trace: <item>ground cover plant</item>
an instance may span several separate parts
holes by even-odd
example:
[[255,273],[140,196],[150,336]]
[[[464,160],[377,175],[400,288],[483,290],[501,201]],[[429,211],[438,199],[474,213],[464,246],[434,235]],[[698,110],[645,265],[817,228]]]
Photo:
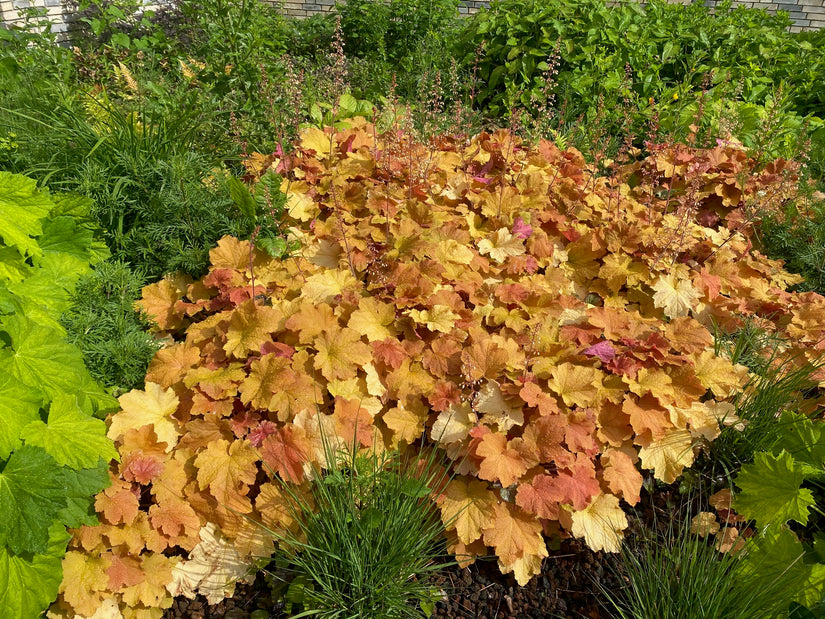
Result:
[[0,583],[0,606],[5,614],[17,617],[38,617],[55,598],[61,578],[61,563],[69,537],[67,529],[96,523],[92,496],[108,485],[108,461],[118,457],[101,418],[117,404],[93,380],[85,368],[79,350],[65,341],[65,333],[58,322],[61,310],[68,306],[75,282],[101,257],[102,248],[88,219],[89,201],[78,197],[54,197],[37,188],[34,180],[0,171],[0,353]]
[[[111,469],[113,485],[97,497],[100,525],[78,530],[63,565],[66,576],[54,613],[90,614],[117,605],[123,616],[159,616],[177,594],[222,598],[275,544],[256,522],[277,530],[287,505],[275,476],[305,485],[313,467],[326,467],[322,435],[376,451],[436,448],[457,462],[454,478],[434,498],[446,527],[451,551],[466,561],[491,553],[503,570],[526,584],[547,555],[544,534],[582,537],[593,550],[617,551],[627,522],[619,501],[638,502],[644,471],[669,484],[694,462],[695,452],[737,421],[732,402],[750,372],[715,351],[713,330],[734,331],[748,317],[787,340],[801,360],[816,358],[823,323],[815,318],[825,302],[819,295],[786,292],[799,279],[749,247],[746,227],[749,198],[762,191],[780,201],[794,192],[792,166],[782,163],[725,176],[709,165],[695,178],[688,161],[711,161],[722,170],[749,161],[741,149],[721,145],[712,152],[677,147],[629,167],[612,180],[595,173],[576,150],[561,151],[547,141],[530,148],[506,131],[422,145],[402,130],[379,135],[367,121],[351,120],[351,129],[307,129],[293,155],[249,158],[248,171],[254,181],[273,169],[283,175],[288,213],[303,249],[287,260],[275,260],[246,241],[225,237],[211,253],[212,268],[204,279],[168,278],[146,288],[141,305],[169,342],[150,365],[145,388],[124,394],[108,430],[122,457]],[[658,167],[674,191],[661,193],[655,177],[639,184],[639,170]]]

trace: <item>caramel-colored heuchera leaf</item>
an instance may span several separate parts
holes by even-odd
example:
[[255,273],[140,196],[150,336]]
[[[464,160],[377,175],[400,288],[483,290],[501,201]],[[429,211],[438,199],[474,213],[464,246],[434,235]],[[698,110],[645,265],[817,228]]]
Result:
[[[152,585],[135,590],[138,571],[157,560],[171,590],[191,596],[197,588],[217,599],[223,594],[209,574],[232,575],[235,564],[272,547],[254,528],[257,521],[274,530],[295,528],[274,475],[304,494],[314,469],[328,466],[325,445],[400,450],[408,455],[433,446],[455,477],[435,494],[451,549],[465,563],[488,552],[522,584],[539,572],[547,550],[542,531],[555,530],[583,538],[591,548],[616,552],[627,524],[618,500],[637,503],[644,474],[672,483],[728,418],[731,401],[749,378],[747,370],[714,351],[714,331],[733,332],[752,316],[769,332],[784,337],[799,359],[812,358],[825,335],[825,298],[786,291],[796,279],[753,249],[748,237],[749,208],[778,209],[792,193],[795,168],[776,164],[768,175],[732,145],[703,150],[674,145],[617,170],[611,181],[598,177],[576,150],[561,151],[549,142],[526,146],[506,131],[417,142],[402,130],[381,134],[361,118],[345,129],[307,130],[290,156],[253,156],[248,167],[258,179],[271,167],[283,175],[291,232],[302,248],[280,262],[246,242],[226,236],[210,254],[213,267],[200,282],[173,277],[145,288],[142,304],[167,342],[150,365],[146,389],[125,394],[108,428],[122,458],[110,468],[114,483],[96,499],[102,525],[78,529],[69,550],[100,573],[91,599],[68,583],[58,605],[88,611],[103,596],[116,600],[125,616],[135,612],[127,602],[169,604]],[[203,555],[201,530],[222,541],[220,553]],[[161,563],[182,556],[178,569]]]

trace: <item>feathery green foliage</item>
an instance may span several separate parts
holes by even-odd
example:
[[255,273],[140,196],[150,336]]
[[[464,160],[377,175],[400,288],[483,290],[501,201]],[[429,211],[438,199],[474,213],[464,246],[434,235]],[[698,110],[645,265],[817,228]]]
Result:
[[134,304],[140,297],[144,278],[122,261],[110,260],[99,264],[78,282],[72,306],[60,319],[67,332],[67,340],[81,349],[86,367],[97,381],[117,394],[142,386],[149,362],[159,346],[158,342],[144,330],[147,325],[135,311]]

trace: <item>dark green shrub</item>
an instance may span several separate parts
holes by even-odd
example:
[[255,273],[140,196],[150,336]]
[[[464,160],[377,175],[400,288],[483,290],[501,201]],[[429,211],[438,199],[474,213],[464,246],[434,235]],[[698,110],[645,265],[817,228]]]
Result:
[[[500,118],[519,108],[534,116],[552,94],[556,126],[564,133],[569,126],[584,127],[592,133],[594,125],[601,124],[601,135],[612,136],[617,143],[628,135],[641,147],[644,138],[656,140],[661,132],[670,139],[687,139],[690,125],[696,123],[705,137],[726,137],[730,131],[747,146],[760,150],[762,137],[779,129],[784,141],[765,155],[792,155],[804,128],[803,116],[813,112],[822,113],[821,98],[825,53],[810,42],[788,34],[788,15],[769,16],[766,12],[721,5],[712,16],[702,4],[676,5],[655,1],[644,6],[631,2],[608,8],[602,0],[549,1],[511,0],[496,2],[469,21],[456,48],[466,71],[477,65],[479,82],[475,104],[488,116]],[[480,55],[477,48],[483,40],[484,48]]]
[[453,37],[458,25],[457,0],[392,0],[385,2],[378,0],[349,0],[336,5],[336,14],[340,17],[346,55],[367,61],[361,74],[364,78],[352,81],[353,93],[360,97],[375,100],[388,92],[391,81],[395,80],[396,92],[404,97],[415,99],[420,93],[422,75],[438,71],[446,74],[450,65],[449,42]]
[[140,297],[145,278],[133,271],[123,262],[115,260],[101,263],[79,281],[73,299],[73,305],[62,317],[61,322],[67,332],[67,341],[81,349],[84,362],[90,373],[99,383],[117,394],[142,386],[149,362],[159,347],[159,343],[143,329],[146,325],[135,311],[134,304]]

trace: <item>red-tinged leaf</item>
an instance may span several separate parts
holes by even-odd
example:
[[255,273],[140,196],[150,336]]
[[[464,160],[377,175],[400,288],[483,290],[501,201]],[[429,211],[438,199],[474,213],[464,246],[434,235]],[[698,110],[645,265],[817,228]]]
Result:
[[111,563],[107,573],[109,579],[108,586],[110,591],[118,591],[122,588],[136,585],[144,580],[145,575],[141,567],[140,560],[136,557],[125,556],[123,557],[109,553],[108,557]]
[[373,420],[369,413],[361,404],[360,400],[349,400],[342,398],[336,398],[335,402],[334,419],[338,436],[348,445],[359,444],[365,447],[372,446],[374,429],[372,424]]
[[122,475],[124,480],[145,485],[149,483],[157,476],[163,472],[163,461],[155,456],[135,456],[133,452],[128,459],[124,459],[122,469]]
[[550,475],[540,474],[533,478],[530,483],[519,484],[516,496],[516,504],[527,512],[535,515],[540,518],[544,518],[552,520],[557,520],[559,516],[559,505],[558,494],[554,480]]
[[409,355],[397,339],[389,338],[379,342],[372,342],[371,345],[376,359],[389,368],[394,370],[399,368],[405,359],[409,359]]
[[303,465],[307,462],[310,449],[305,433],[299,426],[285,426],[264,438],[261,447],[261,454],[264,462],[269,471],[273,471],[285,480],[297,483],[304,479]]
[[545,391],[536,383],[529,382],[524,384],[519,392],[519,396],[530,406],[538,409],[541,415],[552,415],[560,413],[557,401],[551,394]]
[[[170,545],[187,547],[197,543],[197,534],[202,524],[201,519],[186,500],[169,497],[159,501],[157,505],[152,505],[149,510],[149,516],[152,526],[169,538]],[[189,538],[189,543],[184,542],[185,538]]]
[[514,222],[512,229],[513,235],[521,239],[526,239],[530,237],[533,232],[533,228],[529,224],[525,223],[521,217],[517,217]]
[[610,341],[604,340],[585,349],[582,354],[586,356],[598,357],[602,362],[607,363],[613,359],[616,355],[616,351]]
[[595,455],[599,450],[599,445],[595,439],[595,431],[596,427],[595,416],[591,410],[579,411],[567,415],[568,422],[565,428],[565,441],[569,450],[574,453],[583,453],[590,456]]
[[614,450],[609,450],[600,458],[603,469],[602,475],[610,490],[617,495],[625,499],[631,506],[639,502],[643,478],[628,454],[622,451]]
[[553,482],[551,494],[558,502],[572,505],[577,510],[584,509],[590,502],[592,498],[600,493],[600,485],[596,477],[594,464],[589,458],[579,455],[570,467],[560,470],[557,476],[553,477]]
[[479,478],[487,480],[500,482],[504,487],[508,487],[514,483],[530,468],[538,463],[537,455],[531,445],[520,438],[507,440],[506,435],[499,433],[490,433],[483,437],[475,450],[476,455],[481,459]]
[[112,485],[96,496],[95,505],[96,512],[100,513],[108,524],[131,524],[137,515],[139,506],[138,495],[132,490],[132,485],[113,477]]

